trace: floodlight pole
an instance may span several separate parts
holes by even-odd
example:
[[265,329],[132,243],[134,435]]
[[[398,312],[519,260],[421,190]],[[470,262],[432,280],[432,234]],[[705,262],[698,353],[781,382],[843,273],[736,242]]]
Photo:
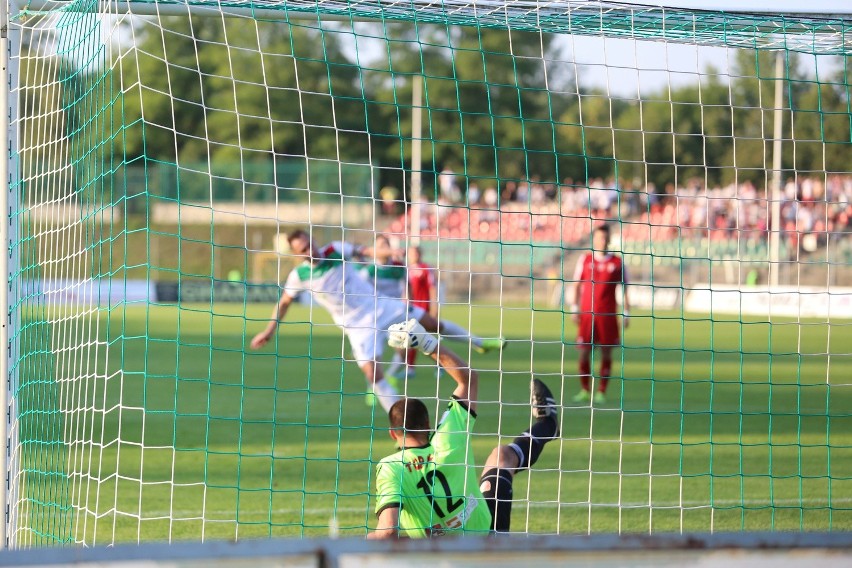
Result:
[[422,190],[422,101],[423,79],[421,75],[415,75],[412,79],[412,148],[411,171],[411,221],[410,236],[411,244],[415,246],[419,245],[420,237]]
[[785,52],[780,50],[776,53],[774,112],[773,155],[771,190],[769,265],[769,285],[774,288],[779,285],[780,239],[781,235],[780,218],[782,173],[783,93]]

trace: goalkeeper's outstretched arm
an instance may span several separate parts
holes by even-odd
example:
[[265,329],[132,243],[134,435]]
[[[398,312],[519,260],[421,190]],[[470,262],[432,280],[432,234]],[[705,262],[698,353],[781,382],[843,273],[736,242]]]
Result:
[[263,331],[259,333],[251,340],[251,349],[258,349],[264,346],[276,332],[279,324],[286,316],[289,307],[294,299],[284,291],[281,296],[272,313],[271,320]]
[[474,370],[454,352],[449,348],[443,345],[439,349],[432,353],[431,357],[437,361],[438,363],[457,384],[457,386],[453,393],[454,397],[464,404],[472,412],[476,412],[476,407],[478,392],[478,373]]
[[434,359],[450,376],[458,384],[453,393],[454,397],[465,404],[470,411],[475,411],[478,389],[478,375],[465,361],[449,348],[443,345],[439,345],[439,339],[427,332],[421,324],[415,319],[412,319],[393,325],[389,328],[389,337],[388,342],[391,347],[405,349],[416,348]]

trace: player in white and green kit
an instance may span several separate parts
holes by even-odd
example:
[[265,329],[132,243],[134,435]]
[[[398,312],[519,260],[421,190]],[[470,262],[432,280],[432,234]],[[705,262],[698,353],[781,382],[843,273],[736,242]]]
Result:
[[466,330],[451,322],[437,320],[420,308],[410,307],[401,300],[377,296],[373,287],[358,272],[358,264],[355,259],[373,255],[369,247],[356,247],[347,243],[335,242],[320,248],[314,245],[309,234],[302,230],[296,230],[288,236],[292,254],[304,258],[303,262],[292,271],[286,280],[280,299],[273,311],[271,320],[264,330],[257,334],[251,341],[251,349],[260,349],[275,335],[279,324],[285,317],[290,305],[302,292],[309,291],[313,299],[330,313],[334,322],[343,329],[349,340],[355,359],[380,403],[387,410],[399,398],[398,391],[385,380],[378,362],[383,352],[388,326],[411,316],[421,322],[425,328],[457,340],[469,342],[476,350],[485,351],[502,347],[504,343],[501,339],[485,339],[472,335]]
[[390,436],[401,450],[381,460],[377,467],[377,528],[368,538],[423,537],[450,534],[486,534],[492,531],[508,532],[510,527],[513,477],[516,473],[533,465],[547,442],[558,436],[557,410],[552,394],[541,381],[534,379],[531,384],[531,404],[534,421],[531,427],[510,444],[496,447],[487,460],[481,477],[477,481],[470,439],[476,419],[478,374],[446,346],[438,350],[438,339],[431,335],[414,319],[390,327],[389,344],[394,347],[419,348],[438,362],[457,384],[453,397],[433,433],[431,429],[428,411],[422,401],[410,397],[395,403],[389,412]]
[[394,251],[387,237],[383,235],[378,235],[375,240],[374,255],[374,262],[365,264],[361,267],[361,273],[373,286],[378,297],[400,300],[405,300],[407,295],[406,289],[407,285],[407,271],[405,265],[394,257]]
[[[374,262],[365,264],[361,270],[361,274],[373,285],[376,295],[380,298],[389,298],[403,301],[407,300],[408,277],[406,265],[395,257],[395,252],[388,238],[382,234],[375,238],[374,257]],[[393,381],[409,377],[405,363],[406,352],[396,349],[391,362],[384,375]]]

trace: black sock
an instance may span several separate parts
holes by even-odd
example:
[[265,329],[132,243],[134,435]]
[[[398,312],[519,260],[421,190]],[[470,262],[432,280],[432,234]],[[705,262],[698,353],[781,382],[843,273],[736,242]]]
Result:
[[520,461],[518,469],[530,467],[536,463],[543,449],[544,445],[555,437],[558,431],[558,424],[555,418],[551,417],[546,417],[538,420],[526,431],[520,436],[514,439],[511,445],[518,454]]
[[492,516],[492,530],[499,532],[509,532],[510,525],[513,491],[513,476],[511,471],[507,469],[492,468],[484,472],[480,478],[481,490]]

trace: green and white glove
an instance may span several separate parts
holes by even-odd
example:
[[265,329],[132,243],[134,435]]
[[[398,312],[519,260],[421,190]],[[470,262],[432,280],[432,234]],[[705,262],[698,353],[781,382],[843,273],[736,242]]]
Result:
[[438,339],[426,331],[423,327],[416,319],[413,318],[406,321],[391,325],[388,330],[389,334],[388,343],[390,347],[401,349],[420,349],[424,354],[431,355],[437,348],[439,342]]

